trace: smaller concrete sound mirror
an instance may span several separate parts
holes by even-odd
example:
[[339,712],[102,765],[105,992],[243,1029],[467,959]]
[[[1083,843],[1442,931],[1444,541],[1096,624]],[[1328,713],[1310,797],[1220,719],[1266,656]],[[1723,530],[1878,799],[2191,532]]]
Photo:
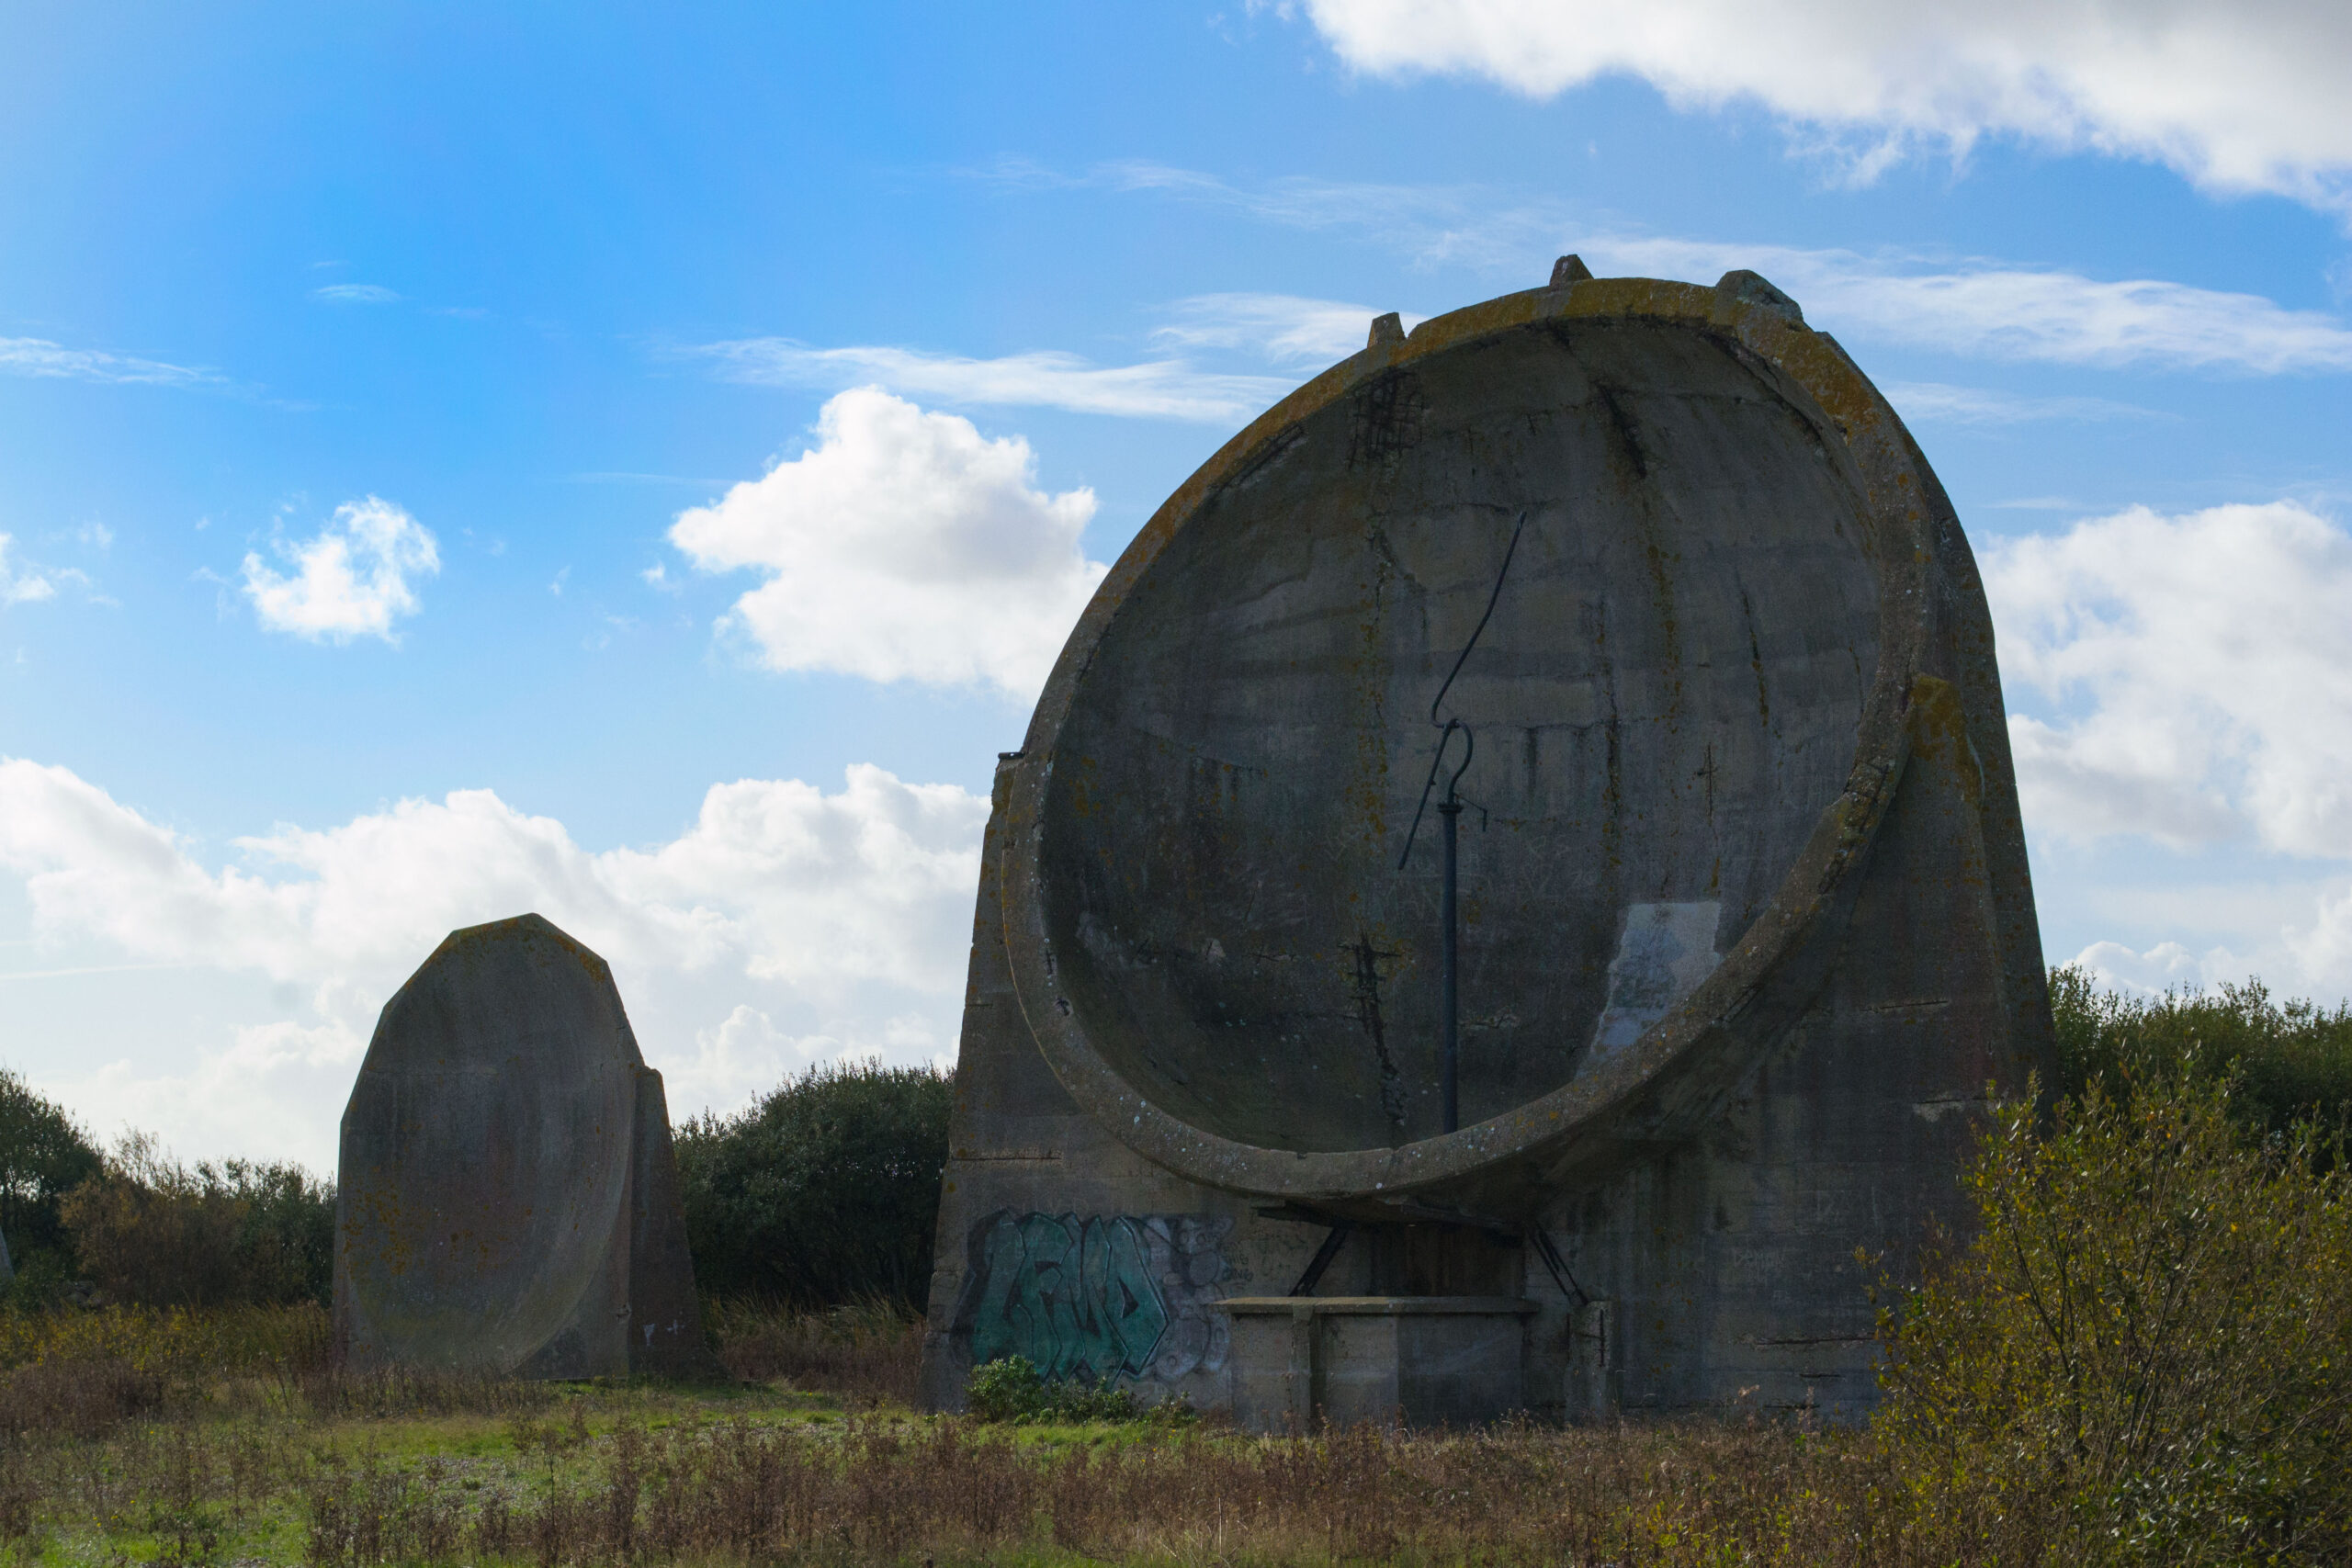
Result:
[[1860,1247],[1903,1265],[1929,1219],[1957,1220],[1954,1180],[1989,1084],[2018,1088],[2050,1054],[2047,1000],[1987,613],[1973,559],[1944,491],[1891,408],[1838,345],[1760,276],[1735,271],[1715,286],[1591,277],[1566,257],[1553,282],[1374,338],[1254,422],[1175,492],[1124,553],[1070,637],[1019,750],[1001,761],[981,884],[927,1347],[927,1397],[952,1405],[973,1360],[1019,1353],[1060,1374],[1120,1379],[1270,1427],[1322,1415],[1437,1419],[1714,1405],[1740,1391],[1859,1415],[1875,1397]]
[[353,1369],[403,1366],[563,1380],[649,1372],[705,1377],[719,1371],[702,1337],[661,1074],[645,1066],[608,967],[602,959],[537,914],[453,931],[384,1008],[342,1121],[334,1287],[335,1351]]

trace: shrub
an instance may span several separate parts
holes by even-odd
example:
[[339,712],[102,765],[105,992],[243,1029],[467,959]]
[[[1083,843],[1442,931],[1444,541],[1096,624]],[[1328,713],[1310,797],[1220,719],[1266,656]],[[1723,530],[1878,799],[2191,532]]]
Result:
[[334,1190],[295,1165],[232,1161],[186,1167],[164,1155],[149,1135],[128,1134],[98,1172],[68,1195],[60,1208],[84,1273],[107,1295],[118,1301],[161,1306],[203,1307],[233,1304],[277,1304],[307,1300],[325,1304],[331,1294]]
[[2308,1000],[2274,1001],[2259,980],[2221,986],[2211,992],[2179,992],[2143,998],[2097,990],[2086,972],[2070,966],[2051,972],[2051,995],[2059,1058],[2059,1093],[2076,1099],[2096,1080],[2110,1099],[2128,1099],[2140,1083],[2236,1078],[2231,1107],[2240,1122],[2267,1134],[2284,1134],[2298,1119],[2312,1117],[2339,1123],[2352,1118],[2352,1002],[2327,1010]]
[[60,1210],[64,1196],[101,1168],[101,1156],[61,1107],[34,1092],[16,1072],[0,1067],[0,1238],[4,1236],[18,1280],[11,1296],[22,1305],[39,1304],[72,1277],[72,1251]]
[[1031,1361],[1017,1356],[989,1361],[973,1369],[967,1379],[967,1394],[970,1413],[982,1420],[1018,1423],[1057,1421],[1077,1422],[1132,1420],[1139,1414],[1131,1393],[1108,1383],[1091,1384],[1068,1379],[1046,1380]]
[[2045,1136],[2026,1105],[2002,1108],[1968,1179],[1980,1228],[1971,1247],[1933,1271],[1894,1318],[1877,1435],[1933,1539],[1959,1558],[2188,1563],[2343,1562],[2352,1549],[2352,1192],[2308,1123],[2276,1137],[2248,1139],[2228,1080],[2180,1072],[2140,1077],[2129,1100],[2111,1097],[2095,1077],[2078,1101],[2062,1102]]
[[952,1097],[952,1075],[929,1069],[852,1064],[821,1066],[791,1079],[739,1117],[690,1120],[675,1139],[686,1223],[699,1288],[711,1296],[745,1295],[801,1306],[831,1306],[876,1296],[919,1311],[927,1290]]

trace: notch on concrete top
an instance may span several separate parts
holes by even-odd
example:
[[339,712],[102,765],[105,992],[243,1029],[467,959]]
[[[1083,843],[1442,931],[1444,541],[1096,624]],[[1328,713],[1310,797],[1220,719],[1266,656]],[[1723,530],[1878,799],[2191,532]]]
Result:
[[1549,287],[1555,288],[1566,287],[1574,283],[1592,279],[1593,275],[1577,254],[1570,254],[1557,258],[1553,268]]
[[1376,317],[1372,321],[1366,347],[1375,347],[1386,343],[1403,342],[1406,335],[1402,325],[1400,313],[1392,311]]
[[1716,291],[1734,299],[1770,310],[1788,318],[1794,324],[1804,325],[1802,309],[1796,302],[1756,272],[1745,268],[1726,272],[1715,286]]

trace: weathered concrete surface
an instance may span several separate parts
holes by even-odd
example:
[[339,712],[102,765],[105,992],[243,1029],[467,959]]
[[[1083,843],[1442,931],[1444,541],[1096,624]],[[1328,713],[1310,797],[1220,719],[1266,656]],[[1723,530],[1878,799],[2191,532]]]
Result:
[[1507,1297],[1358,1296],[1354,1297],[1236,1297],[1227,1303],[1234,1337],[1233,1421],[1245,1431],[1279,1433],[1362,1423],[1464,1427],[1485,1423],[1522,1408],[1522,1320],[1539,1310],[1532,1301]]
[[645,1066],[605,963],[538,915],[454,931],[384,1008],[342,1122],[334,1279],[334,1345],[345,1365],[481,1370],[557,1379],[650,1372],[689,1376],[716,1371],[700,1330],[661,1076]]
[[[2049,1054],[2049,1020],[1988,617],[1958,520],[1906,431],[1845,354],[1761,277],[1735,272],[1715,287],[1589,276],[1564,261],[1555,283],[1387,333],[1270,410],[1173,495],[1114,568],[1048,681],[1023,750],[1001,763],[978,904],[932,1323],[929,1395],[951,1403],[975,1339],[1101,1337],[1133,1290],[1078,1263],[1008,1295],[970,1242],[981,1219],[1143,1217],[1216,1232],[1216,1289],[1252,1296],[1289,1292],[1333,1220],[1357,1223],[1317,1293],[1498,1293],[1543,1303],[1527,1338],[1528,1402],[1555,1411],[1710,1404],[1753,1387],[1766,1402],[1860,1410],[1874,1398],[1858,1246],[1903,1262],[1928,1219],[1955,1213],[1953,1179],[1988,1083],[2017,1087]],[[1445,704],[1476,736],[1461,830],[1462,1130],[1438,1122],[1438,860],[1431,822],[1398,864],[1439,737],[1429,710],[1491,597],[1496,610]],[[1139,1380],[1215,1406],[1234,1398],[1231,1363],[1204,1358]],[[1517,517],[1526,530],[1495,590]]]

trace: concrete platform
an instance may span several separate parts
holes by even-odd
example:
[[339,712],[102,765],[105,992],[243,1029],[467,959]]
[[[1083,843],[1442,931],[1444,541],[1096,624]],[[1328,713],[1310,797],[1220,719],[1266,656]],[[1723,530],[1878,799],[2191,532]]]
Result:
[[1515,1296],[1236,1297],[1221,1304],[1230,1314],[1235,1420],[1245,1431],[1305,1431],[1325,1421],[1339,1427],[1368,1422],[1421,1427],[1478,1425],[1521,1408],[1525,1322],[1539,1311],[1538,1303]]

